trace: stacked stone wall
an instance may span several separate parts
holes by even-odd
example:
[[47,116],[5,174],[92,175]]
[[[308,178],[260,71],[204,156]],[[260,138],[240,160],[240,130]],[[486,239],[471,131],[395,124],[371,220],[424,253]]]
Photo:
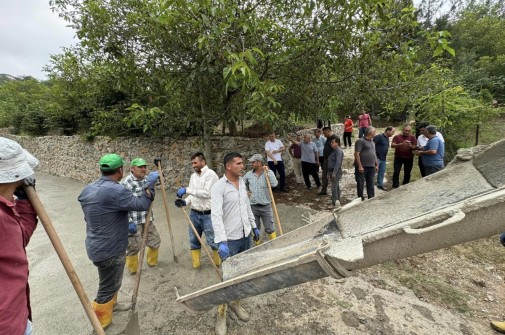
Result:
[[[6,129],[0,130],[0,135],[15,140],[40,160],[38,170],[60,176],[82,181],[88,183],[98,178],[100,174],[97,163],[102,156],[108,153],[117,153],[124,159],[127,164],[136,157],[142,157],[149,163],[153,162],[155,158],[161,157],[166,186],[172,188],[188,184],[190,176],[193,172],[190,160],[190,156],[194,153],[205,149],[200,137],[191,137],[175,140],[170,139],[156,140],[145,138],[119,138],[97,137],[92,141],[88,141],[80,136],[54,136],[32,137],[11,135]],[[220,177],[224,171],[222,161],[225,154],[234,151],[241,153],[246,159],[256,153],[264,154],[264,145],[267,138],[252,138],[221,136],[212,136],[211,143],[213,156],[212,166]],[[292,171],[291,158],[286,150],[282,155],[288,176]],[[342,132],[342,125],[333,125],[334,131],[340,136]],[[290,142],[286,138],[280,137],[281,141],[289,148]],[[150,169],[156,168],[151,163]]]

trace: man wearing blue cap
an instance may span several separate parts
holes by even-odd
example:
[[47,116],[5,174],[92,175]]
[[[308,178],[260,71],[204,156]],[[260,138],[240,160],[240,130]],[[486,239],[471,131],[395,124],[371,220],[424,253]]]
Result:
[[[129,224],[128,211],[147,211],[154,198],[154,186],[159,176],[157,171],[151,172],[147,178],[147,184],[138,197],[118,182],[123,178],[123,160],[118,154],[107,154],[100,159],[99,164],[101,175],[99,179],[85,187],[77,199],[81,205],[86,223],[86,239],[85,244],[89,258],[98,269],[99,279],[99,284],[97,296],[91,304],[103,328],[107,327],[112,321],[112,314],[117,298],[117,293],[121,286],[128,242]],[[124,310],[129,307],[120,306]]]
[[[128,216],[130,224],[127,253],[126,256],[126,267],[131,274],[136,273],[138,264],[138,255],[146,221],[147,211],[130,211]],[[127,188],[136,196],[140,196],[147,185],[147,164],[145,160],[141,158],[136,158],[131,161],[130,168],[130,173],[121,183]],[[147,234],[147,262],[150,267],[156,266],[158,259],[158,253],[161,242],[160,236],[153,222],[155,217],[152,210],[150,218],[151,223],[149,226]]]

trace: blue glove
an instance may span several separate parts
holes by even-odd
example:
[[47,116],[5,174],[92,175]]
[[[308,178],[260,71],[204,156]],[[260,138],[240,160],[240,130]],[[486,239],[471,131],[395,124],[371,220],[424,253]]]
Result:
[[503,246],[505,246],[505,233],[502,233],[500,236],[500,241]]
[[175,202],[175,206],[179,207],[186,206],[186,201],[182,199],[176,199]]
[[[154,185],[158,179],[159,177],[159,172],[157,171],[153,171],[152,173],[151,171],[147,177],[147,183],[148,185],[153,185],[154,188]],[[150,187],[152,186],[148,186]]]
[[180,187],[178,191],[177,192],[177,197],[182,198],[182,197],[186,192],[186,188],[184,187]]
[[227,242],[220,242],[219,245],[218,249],[218,253],[220,257],[223,261],[227,259],[230,255],[229,247]]
[[254,233],[253,240],[255,241],[259,241],[260,237],[260,230],[257,228],[253,228],[253,235]]
[[31,187],[35,188],[35,179],[33,175],[23,179],[23,185],[18,187],[15,191],[14,194],[19,200],[24,200],[28,199],[27,195],[24,189],[24,186],[33,186]]
[[130,222],[129,225],[129,232],[130,234],[134,234],[137,233],[137,226],[134,222]]

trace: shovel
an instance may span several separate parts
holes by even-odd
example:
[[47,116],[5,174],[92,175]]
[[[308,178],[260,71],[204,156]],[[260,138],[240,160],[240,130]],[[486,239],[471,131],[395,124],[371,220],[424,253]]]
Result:
[[28,198],[35,210],[59,258],[76,292],[96,334],[101,335],[106,335],[93,309],[71,262],[52,223],[47,214],[35,190],[32,186],[24,186],[25,194],[26,192]]
[[140,247],[138,264],[134,288],[132,296],[131,309],[128,315],[128,322],[125,329],[125,335],[140,335],[140,330],[138,318],[138,312],[135,310],[139,288],[140,281],[141,277],[142,267],[147,239],[148,228],[149,228],[151,222],[150,218],[153,204],[151,204],[147,212],[142,241]]
[[265,169],[264,172],[265,176],[269,191],[270,197],[272,202],[272,206],[274,211],[275,216],[279,232],[279,235],[282,235],[283,233],[277,209],[271,185],[268,174],[269,169]]
[[164,203],[164,208],[165,208],[167,224],[168,226],[171,243],[172,252],[173,254],[173,258],[176,263],[178,263],[178,261],[175,252],[174,241],[172,229],[170,221],[169,211],[168,207],[166,194],[164,181],[163,174],[161,166],[161,159],[157,157],[154,161],[155,166],[156,165],[159,172],[161,186]]

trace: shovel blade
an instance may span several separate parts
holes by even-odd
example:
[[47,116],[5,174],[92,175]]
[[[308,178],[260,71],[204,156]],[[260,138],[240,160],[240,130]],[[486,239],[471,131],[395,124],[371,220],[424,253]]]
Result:
[[138,318],[138,312],[136,311],[130,311],[128,317],[129,320],[126,326],[125,331],[125,335],[140,335],[140,330]]

